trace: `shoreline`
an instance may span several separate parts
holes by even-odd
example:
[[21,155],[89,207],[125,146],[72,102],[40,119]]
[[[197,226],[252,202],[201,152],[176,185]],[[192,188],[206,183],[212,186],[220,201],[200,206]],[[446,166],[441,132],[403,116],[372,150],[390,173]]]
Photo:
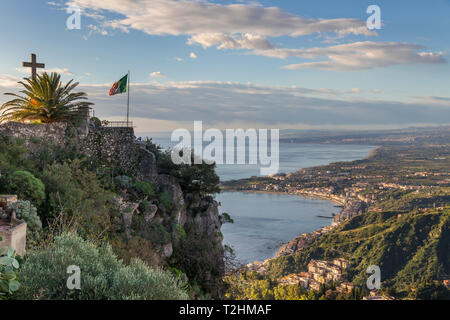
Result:
[[[259,272],[263,269],[265,269],[265,264],[274,259],[284,256],[292,255],[309,245],[320,236],[332,230],[341,224],[342,220],[338,219],[337,222],[335,218],[340,216],[344,212],[351,209],[355,199],[344,199],[328,195],[309,192],[303,192],[298,190],[295,192],[277,191],[265,190],[247,190],[249,189],[239,190],[232,188],[229,189],[221,187],[221,192],[231,192],[272,194],[289,195],[312,199],[322,200],[335,203],[340,209],[339,214],[332,213],[332,223],[327,226],[314,230],[308,233],[304,233],[280,245],[274,257],[267,258],[263,262],[259,261],[255,261],[246,265],[246,268],[250,270],[255,270]],[[375,148],[371,150],[367,156],[359,160],[369,159],[374,156],[381,147],[382,146],[375,146]],[[318,167],[327,166],[325,165],[320,165]]]
[[[335,213],[332,213],[333,216],[326,218],[332,220],[331,224],[325,226],[299,235],[287,241],[280,244],[274,255],[275,256],[268,257],[262,261],[257,260],[246,264],[246,268],[250,270],[252,269],[261,270],[259,269],[272,260],[280,257],[294,254],[305,246],[310,244],[320,236],[332,230],[341,223],[334,221]],[[312,195],[304,193],[279,192],[275,191],[249,190],[240,190],[231,189],[227,190],[222,190],[222,192],[244,193],[263,194],[272,194],[296,196],[308,199],[322,200],[325,201],[332,202],[339,205],[340,213],[346,208],[345,203],[339,200],[327,197],[324,195]]]
[[325,195],[313,194],[298,192],[300,193],[284,192],[273,191],[259,190],[246,190],[226,189],[222,189],[221,192],[230,192],[243,193],[266,194],[272,194],[289,195],[302,197],[308,199],[322,200],[332,202],[338,205],[339,206],[334,206],[340,208],[340,211],[344,210],[345,206],[345,201],[329,197]]

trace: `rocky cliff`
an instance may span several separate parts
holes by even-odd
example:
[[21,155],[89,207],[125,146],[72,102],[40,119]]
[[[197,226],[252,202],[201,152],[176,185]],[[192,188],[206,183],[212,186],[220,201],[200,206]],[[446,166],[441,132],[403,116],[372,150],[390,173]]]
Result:
[[[159,170],[156,155],[135,139],[133,128],[108,128],[99,126],[90,129],[88,135],[79,135],[76,130],[65,124],[31,124],[10,123],[0,126],[0,134],[29,141],[36,139],[45,139],[63,147],[76,148],[79,153],[85,156],[94,168],[113,168],[111,175],[119,175],[129,177],[135,181],[146,181],[155,193],[152,197],[133,198],[125,191],[119,192],[116,199],[121,216],[118,228],[124,231],[114,241],[113,246],[123,258],[138,256],[152,265],[170,267],[181,271],[198,286],[213,297],[219,297],[221,293],[221,280],[224,270],[221,225],[217,203],[210,195],[183,189],[176,177]],[[40,143],[30,143],[37,149]]]

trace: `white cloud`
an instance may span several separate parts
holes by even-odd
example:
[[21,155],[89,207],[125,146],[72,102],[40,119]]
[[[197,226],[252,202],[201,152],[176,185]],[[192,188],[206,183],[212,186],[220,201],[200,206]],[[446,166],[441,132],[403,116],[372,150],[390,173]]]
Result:
[[189,38],[187,43],[190,45],[196,44],[200,44],[204,48],[215,46],[219,49],[249,49],[262,50],[269,49],[273,48],[272,43],[263,36],[252,34],[247,33],[240,35],[229,35],[222,33],[201,33],[193,36]]
[[[350,34],[369,36],[377,36],[376,32],[368,30],[365,21],[351,18],[323,19],[306,18],[287,12],[276,6],[266,7],[253,1],[241,3],[222,4],[205,0],[185,0],[181,1],[167,0],[69,0],[67,4],[81,7],[83,12],[98,21],[98,26],[89,26],[90,30],[86,39],[94,32],[109,34],[109,30],[119,30],[126,33],[132,29],[141,31],[151,35],[189,35],[187,42],[190,46],[197,44],[205,48],[252,50],[253,54],[284,59],[290,57],[317,60],[287,65],[285,69],[294,69],[311,68],[324,70],[343,71],[363,70],[400,64],[425,63],[444,63],[443,52],[424,52],[423,47],[413,44],[390,42],[359,42],[326,47],[320,47],[305,49],[290,49],[276,48],[268,38],[284,36],[295,37],[317,34],[327,40],[335,40]],[[115,16],[111,19],[106,18],[107,13]]]
[[356,88],[351,88],[350,90],[345,92],[345,93],[354,94],[361,94],[362,92],[362,90],[358,88],[354,87]]
[[158,72],[151,72],[149,75],[150,77],[155,78],[162,78],[166,76],[161,72],[157,71]]
[[[207,1],[186,0],[182,1],[164,0],[141,1],[131,0],[72,0],[67,2],[68,5],[77,5],[85,11],[95,14],[110,12],[124,16],[124,18],[101,22],[103,26],[107,26],[125,31],[132,29],[139,30],[151,35],[192,35],[191,44],[201,40],[203,45],[208,44],[203,40],[206,34],[225,35],[225,42],[218,45],[222,47],[228,46],[230,39],[237,40],[233,37],[249,34],[256,35],[258,37],[279,36],[285,35],[295,37],[321,33],[332,33],[342,36],[349,34],[362,35],[376,35],[376,33],[367,29],[365,21],[350,18],[330,19],[317,19],[303,18],[285,11],[277,7],[265,7],[255,2],[234,4],[220,4]],[[104,16],[100,15],[102,21]]]
[[175,57],[174,59],[179,62],[183,61],[183,59],[179,57]]
[[193,52],[190,53],[190,58],[193,59],[197,59],[197,55]]
[[416,102],[431,105],[441,106],[446,107],[450,107],[450,97],[427,96],[426,96],[421,96],[417,97],[412,97],[414,98]]
[[0,87],[13,87],[18,86],[17,82],[23,80],[19,78],[11,75],[4,74],[0,74]]
[[[37,73],[40,73],[45,72],[50,73],[55,72],[64,75],[73,75],[73,74],[69,69],[65,68],[52,68],[48,69],[37,69]],[[30,74],[31,73],[31,69],[27,67],[22,67],[20,68],[16,68],[16,69],[18,72],[26,74]]]
[[[419,123],[428,124],[445,124],[450,122],[450,108],[444,107],[449,105],[450,98],[434,97],[430,99],[422,99],[406,103],[397,101],[359,99],[347,98],[346,92],[351,90],[338,91],[330,89],[316,89],[248,84],[233,82],[203,81],[189,81],[187,82],[172,82],[167,84],[149,83],[133,83],[131,93],[131,113],[133,118],[148,119],[173,125],[191,123],[195,120],[203,120],[206,126],[218,126],[223,124],[229,127],[260,125],[264,127],[295,128],[302,126],[340,127],[359,126],[405,126]],[[126,95],[110,97],[108,95],[111,83],[105,84],[80,85],[78,90],[87,92],[90,101],[95,103],[96,115],[102,118],[119,118],[125,116]],[[14,87],[17,78],[3,74],[0,78],[0,105],[9,99],[1,94],[7,92],[18,92],[19,88]],[[140,127],[138,131],[148,131],[147,127]],[[149,97],[151,97],[151,108],[149,108]],[[439,104],[429,103],[438,100]]]
[[65,68],[53,68],[49,69],[45,69],[44,71],[49,73],[54,72],[65,75],[73,75],[73,74],[69,69]]
[[306,59],[321,59],[326,58],[326,60],[287,65],[285,69],[294,69],[311,68],[324,70],[343,71],[351,71],[369,69],[377,67],[383,67],[401,64],[433,63],[445,63],[444,52],[431,53],[433,52],[416,52],[419,50],[424,50],[422,46],[413,44],[392,42],[379,42],[365,41],[326,47],[316,47],[304,49],[283,49],[255,50],[253,54],[276,58],[285,59],[289,57],[296,57]]

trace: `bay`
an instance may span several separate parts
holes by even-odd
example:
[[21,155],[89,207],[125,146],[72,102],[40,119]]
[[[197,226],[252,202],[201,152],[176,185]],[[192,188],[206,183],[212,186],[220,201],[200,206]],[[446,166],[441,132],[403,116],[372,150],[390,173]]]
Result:
[[[223,225],[222,230],[224,237],[223,243],[230,246],[234,249],[237,259],[245,263],[264,260],[273,257],[281,244],[289,241],[302,233],[307,233],[331,224],[332,220],[318,217],[319,216],[331,217],[334,212],[338,214],[339,210],[332,201],[313,199],[286,194],[268,193],[224,192],[216,196],[216,200],[221,203],[219,211],[230,214],[235,223]],[[374,147],[358,145],[308,144],[280,143],[280,172],[288,173],[304,168],[332,163],[332,162],[357,160],[366,157]],[[222,181],[259,176],[259,165],[218,165],[216,171]],[[157,137],[152,140],[165,148],[175,146],[168,137]],[[236,154],[244,154],[241,149]]]

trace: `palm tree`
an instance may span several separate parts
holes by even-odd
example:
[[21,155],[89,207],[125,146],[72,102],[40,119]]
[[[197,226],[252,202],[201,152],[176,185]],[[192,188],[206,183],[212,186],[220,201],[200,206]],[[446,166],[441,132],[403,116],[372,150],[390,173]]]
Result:
[[60,80],[61,76],[58,73],[44,74],[38,75],[36,79],[24,78],[25,82],[22,81],[18,82],[24,86],[25,90],[19,91],[26,96],[22,96],[12,93],[5,93],[5,95],[13,96],[16,98],[3,104],[0,108],[1,113],[0,118],[0,123],[11,121],[25,122],[46,123],[58,122],[71,120],[75,118],[79,107],[93,104],[82,100],[87,100],[87,94],[83,92],[79,92],[75,93],[71,92],[79,83],[72,83],[73,79],[65,85]]

